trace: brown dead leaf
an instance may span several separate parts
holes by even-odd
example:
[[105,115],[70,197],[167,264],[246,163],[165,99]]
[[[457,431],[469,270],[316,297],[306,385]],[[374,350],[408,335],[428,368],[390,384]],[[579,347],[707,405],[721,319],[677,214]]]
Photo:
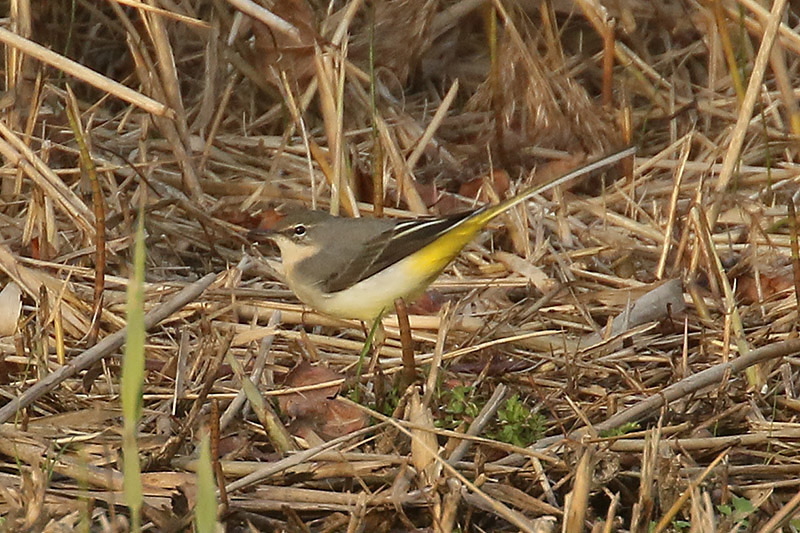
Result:
[[39,237],[32,237],[30,243],[30,255],[33,259],[42,260],[42,255],[40,247],[40,242]]
[[439,205],[439,203],[445,193],[438,188],[434,181],[428,182],[416,181],[414,184],[418,194],[425,206],[430,208],[435,205]]
[[264,212],[254,215],[240,209],[238,210],[221,210],[215,213],[216,218],[245,228],[261,228],[260,224],[262,223],[264,217],[268,215]]
[[467,198],[477,198],[484,184],[483,178],[477,178],[463,183],[459,188],[459,195],[463,196]]
[[[368,422],[368,417],[359,409],[336,398],[340,388],[338,384],[318,389],[298,392],[278,397],[282,412],[295,419],[289,430],[295,435],[302,437],[312,446],[321,439],[328,440],[348,434],[363,428]],[[301,387],[329,382],[343,377],[323,366],[313,366],[303,359],[287,376],[285,383],[288,387]]]
[[737,278],[737,297],[743,304],[751,304],[772,299],[777,294],[794,286],[793,273],[790,266],[783,269],[773,269],[768,272],[760,272],[761,297],[759,294],[758,287],[753,273],[748,273]]
[[238,458],[245,457],[252,452],[252,441],[248,436],[241,434],[234,434],[220,438],[218,447],[219,457]]
[[144,489],[148,495],[159,496],[168,496],[172,495],[174,490],[179,489],[186,485],[193,485],[196,481],[196,474],[187,472],[161,471],[155,472],[146,472],[141,474]]
[[[465,358],[450,366],[451,371],[458,374],[475,375],[483,373],[491,377],[501,377],[511,372],[519,371],[530,366],[530,363],[519,359],[506,356],[499,352],[495,352],[490,350],[483,350],[480,358]],[[449,389],[459,386],[470,386],[472,383],[471,379],[466,381],[455,379],[446,382]]]
[[322,425],[318,429],[319,435],[328,440],[349,434],[366,427],[368,419],[364,412],[356,406],[343,402],[338,399],[332,399],[327,402],[327,414]]
[[510,188],[510,177],[507,171],[500,169],[495,169],[492,173],[491,180],[493,189],[497,193],[498,197],[503,198],[507,195]]
[[287,22],[296,29],[298,39],[272,29],[258,22],[254,22],[253,31],[255,39],[256,60],[267,80],[277,86],[282,86],[281,72],[285,72],[291,86],[305,87],[315,73],[314,54],[314,43],[322,40],[315,29],[315,15],[308,3],[301,0],[288,0],[272,4],[270,11]]
[[[586,156],[574,155],[564,159],[555,160],[538,166],[534,175],[531,185],[534,186],[545,183],[574,169],[586,161]],[[579,179],[570,181],[564,186],[562,186],[562,190],[570,190],[578,183],[584,181]]]
[[[340,390],[340,385],[332,385],[317,389],[300,391],[289,394],[279,396],[279,405],[282,412],[293,418],[312,418],[323,417],[327,415],[328,408],[326,404],[327,400],[336,396]],[[343,376],[323,366],[313,366],[304,359],[287,374],[284,385],[289,388],[297,388],[324,383],[341,379]]]
[[[489,181],[494,192],[498,198],[504,198],[508,192],[510,185],[510,179],[507,172],[501,169],[497,169],[493,171]],[[487,184],[487,179],[483,178],[478,178],[463,183],[459,189],[459,195],[468,198],[473,198],[477,199],[482,190]],[[490,200],[483,193],[481,200],[483,201]]]
[[264,230],[273,228],[284,216],[283,214],[273,209],[263,211],[258,218],[258,223],[254,226],[258,229]]

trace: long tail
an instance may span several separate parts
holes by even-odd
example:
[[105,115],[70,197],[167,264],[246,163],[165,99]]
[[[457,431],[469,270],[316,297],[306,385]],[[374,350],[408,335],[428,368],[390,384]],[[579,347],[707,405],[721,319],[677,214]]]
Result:
[[484,225],[497,216],[534,195],[539,194],[577,178],[595,170],[612,164],[635,154],[637,148],[632,146],[601,158],[569,172],[548,182],[530,188],[511,198],[505,200],[496,205],[489,207],[475,215],[475,219]]

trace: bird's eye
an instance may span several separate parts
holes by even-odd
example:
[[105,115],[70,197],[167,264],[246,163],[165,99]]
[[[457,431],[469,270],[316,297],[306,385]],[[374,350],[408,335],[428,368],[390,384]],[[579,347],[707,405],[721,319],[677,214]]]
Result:
[[304,236],[306,233],[306,228],[303,224],[299,224],[295,226],[293,231],[295,236],[300,237]]

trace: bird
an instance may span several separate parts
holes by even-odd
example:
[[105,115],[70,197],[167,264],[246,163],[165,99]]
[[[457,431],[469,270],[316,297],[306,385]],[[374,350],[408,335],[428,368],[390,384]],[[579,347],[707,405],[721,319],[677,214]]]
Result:
[[270,228],[251,230],[247,238],[257,243],[272,242],[279,247],[286,282],[298,299],[318,312],[337,318],[373,321],[393,307],[396,299],[401,298],[410,302],[423,293],[465,246],[470,242],[496,217],[535,195],[635,154],[635,147],[628,147],[582,166],[546,183],[531,187],[499,203],[450,215],[403,220],[380,218],[355,218],[339,217],[320,210],[296,209],[288,212]]

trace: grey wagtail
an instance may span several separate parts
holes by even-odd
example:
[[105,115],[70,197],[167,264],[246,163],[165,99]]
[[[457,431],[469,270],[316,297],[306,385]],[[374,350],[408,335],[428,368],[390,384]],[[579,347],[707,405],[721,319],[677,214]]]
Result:
[[372,320],[394,305],[396,298],[413,299],[423,293],[462,249],[494,218],[531,197],[597,169],[614,163],[635,153],[635,147],[630,147],[592,162],[546,183],[532,187],[500,203],[457,214],[401,221],[378,218],[340,218],[320,211],[300,210],[289,212],[269,230],[251,230],[249,237],[256,241],[270,240],[279,246],[287,284],[299,299],[316,310],[337,318]]

